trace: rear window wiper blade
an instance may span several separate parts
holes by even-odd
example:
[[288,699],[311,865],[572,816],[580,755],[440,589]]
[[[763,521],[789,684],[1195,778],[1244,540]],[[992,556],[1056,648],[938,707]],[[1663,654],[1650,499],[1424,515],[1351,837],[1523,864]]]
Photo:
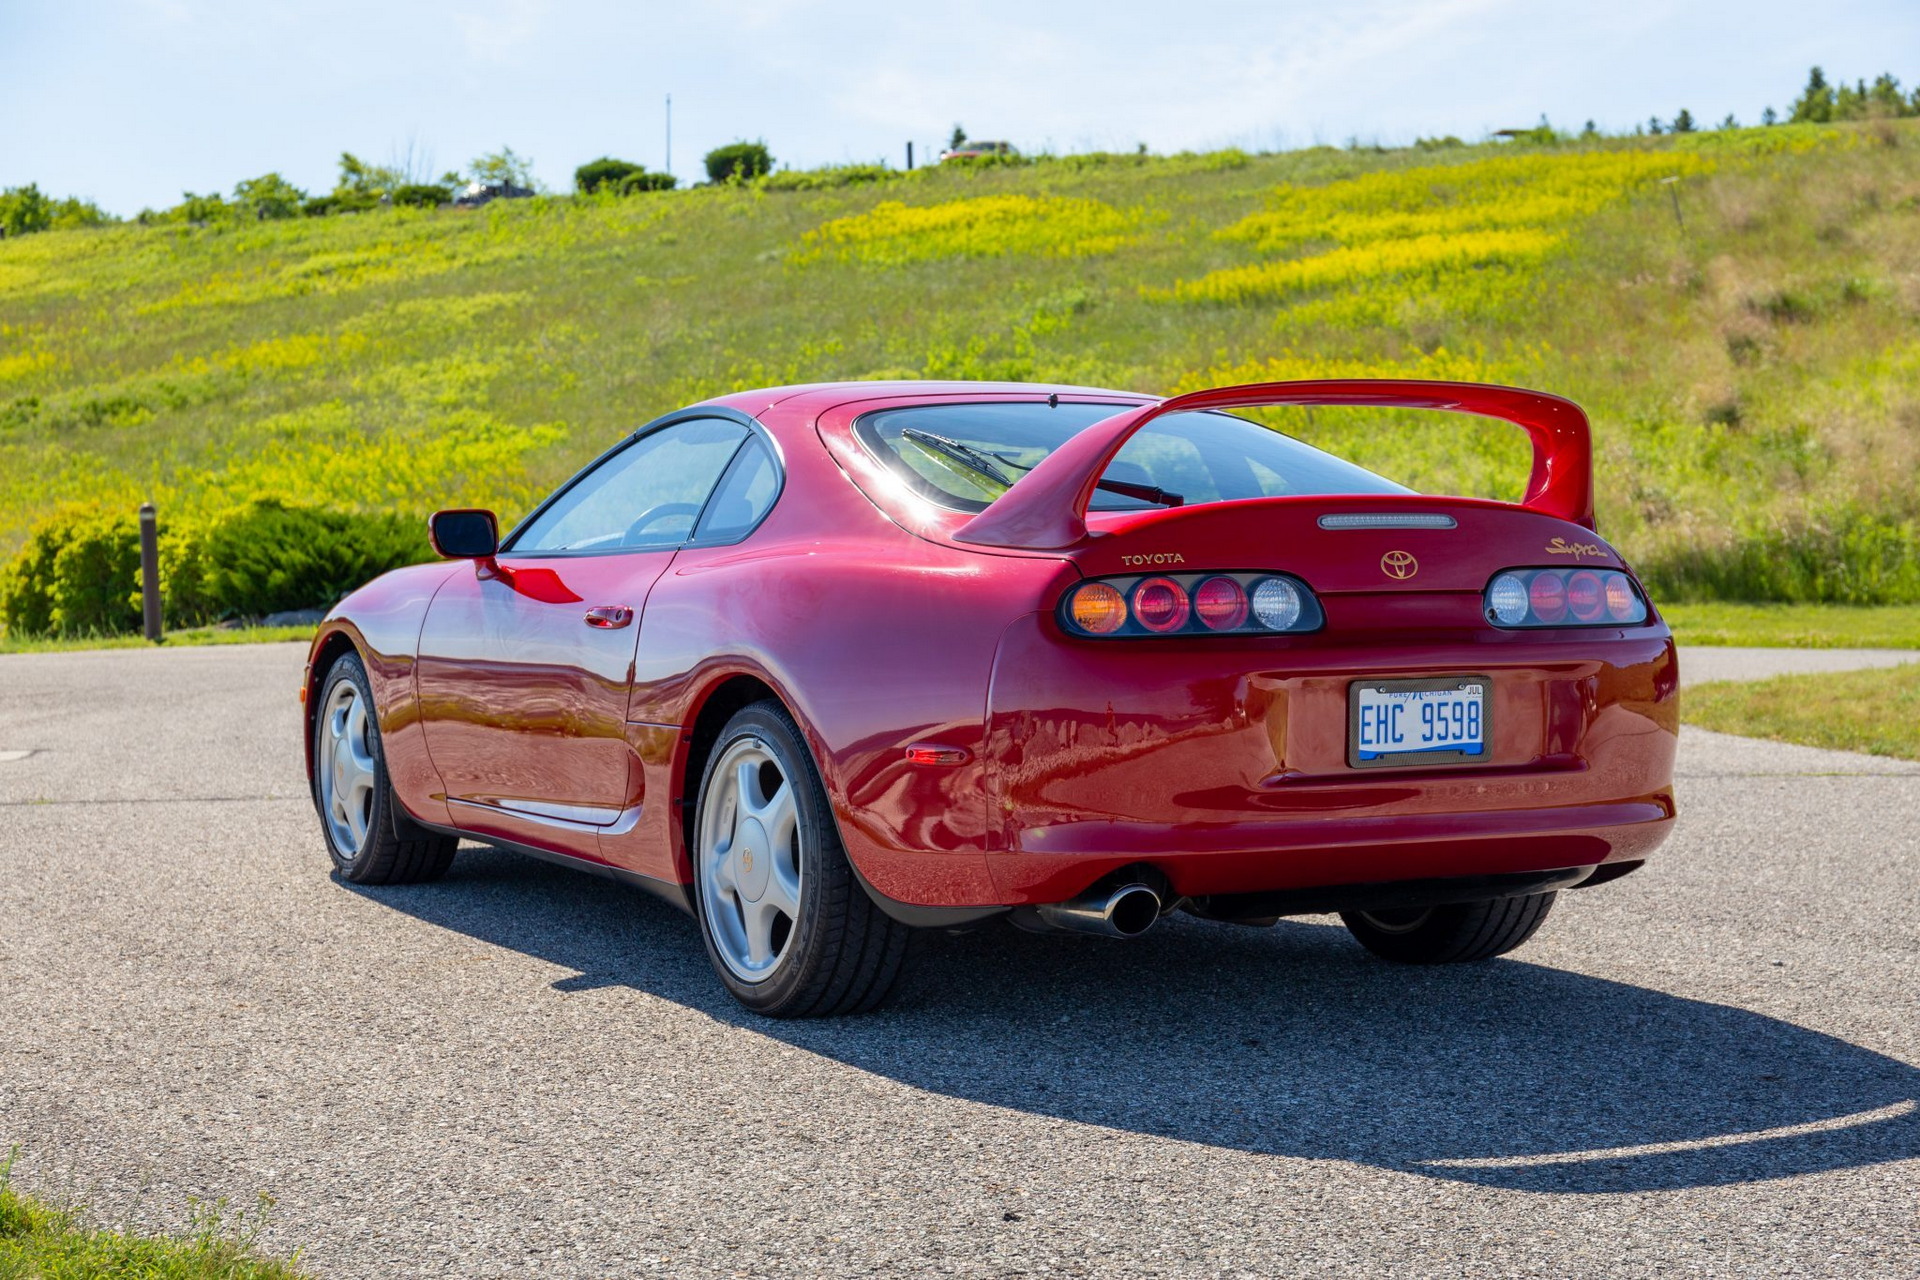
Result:
[[[908,427],[901,430],[902,436],[953,460],[996,483],[1010,487],[1013,482],[995,463],[1024,472],[1031,471],[1033,467],[1000,454],[977,449],[958,441],[916,428]],[[1184,496],[1158,487],[1104,478],[1096,482],[1096,489],[1168,507],[1184,506]]]
[[1010,487],[1015,481],[995,466],[995,456],[942,436],[913,427],[901,428],[900,435],[931,451],[939,454],[1004,487]]

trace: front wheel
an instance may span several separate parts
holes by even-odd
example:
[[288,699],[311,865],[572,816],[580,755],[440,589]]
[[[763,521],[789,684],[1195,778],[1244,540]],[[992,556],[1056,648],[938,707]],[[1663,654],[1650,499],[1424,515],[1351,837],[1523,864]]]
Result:
[[1460,963],[1488,959],[1512,951],[1527,941],[1544,922],[1556,897],[1554,891],[1540,894],[1469,903],[1342,913],[1341,919],[1357,941],[1376,955],[1395,962],[1418,964]]
[[364,665],[356,653],[345,653],[335,661],[321,684],[319,710],[314,720],[314,797],[335,869],[344,880],[359,884],[417,883],[437,879],[449,869],[459,841],[421,827],[406,814],[393,793],[380,737],[377,715]]
[[797,725],[778,702],[766,701],[742,709],[724,728],[709,757],[696,810],[694,885],[701,931],[714,968],[733,996],[752,1011],[774,1017],[828,1016],[868,1011],[883,1002],[903,968],[909,929],[881,912],[853,876],[815,766]]

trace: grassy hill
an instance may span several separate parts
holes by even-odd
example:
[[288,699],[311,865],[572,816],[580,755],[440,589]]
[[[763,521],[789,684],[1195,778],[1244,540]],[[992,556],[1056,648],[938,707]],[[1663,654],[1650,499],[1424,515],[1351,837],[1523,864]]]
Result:
[[[1602,528],[1671,595],[1736,599],[1920,600],[1916,467],[1920,459],[1920,128],[1904,123],[1773,128],[1542,147],[1060,158],[1022,167],[925,170],[879,182],[813,189],[718,187],[631,197],[539,198],[468,211],[399,209],[299,221],[69,230],[0,241],[0,555],[61,504],[160,502],[164,513],[204,514],[256,496],[414,514],[442,505],[491,504],[509,518],[622,433],[664,410],[722,391],[787,382],[908,375],[1059,380],[1164,392],[1256,378],[1375,375],[1486,379],[1554,390],[1584,404],[1596,422]],[[1323,409],[1273,421],[1420,487],[1516,497],[1527,470],[1522,439],[1512,429]]]

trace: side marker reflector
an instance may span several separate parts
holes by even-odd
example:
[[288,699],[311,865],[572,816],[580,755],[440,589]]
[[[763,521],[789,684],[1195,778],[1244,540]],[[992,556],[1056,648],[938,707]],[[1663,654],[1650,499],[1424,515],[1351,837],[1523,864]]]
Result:
[[908,763],[917,766],[955,766],[967,763],[971,758],[971,754],[966,748],[940,744],[916,743],[905,748],[905,757]]

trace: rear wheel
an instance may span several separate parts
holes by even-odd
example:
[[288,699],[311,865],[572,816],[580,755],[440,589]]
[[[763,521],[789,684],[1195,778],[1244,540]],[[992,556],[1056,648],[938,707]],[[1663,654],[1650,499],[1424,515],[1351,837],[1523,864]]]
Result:
[[1509,953],[1527,941],[1544,922],[1557,895],[1549,893],[1470,903],[1343,913],[1341,919],[1355,938],[1373,954],[1400,963],[1427,964],[1471,962]]
[[459,841],[419,826],[405,812],[393,794],[379,734],[377,715],[364,666],[358,655],[349,651],[338,658],[323,679],[314,727],[314,797],[336,872],[344,879],[357,884],[415,883],[438,879],[450,866]]
[[902,970],[910,929],[882,913],[854,878],[817,772],[797,725],[778,702],[766,701],[742,709],[723,729],[709,759],[696,812],[694,882],[702,935],[715,970],[735,998],[754,1012],[776,1017],[826,1016],[868,1011],[883,1002]]

